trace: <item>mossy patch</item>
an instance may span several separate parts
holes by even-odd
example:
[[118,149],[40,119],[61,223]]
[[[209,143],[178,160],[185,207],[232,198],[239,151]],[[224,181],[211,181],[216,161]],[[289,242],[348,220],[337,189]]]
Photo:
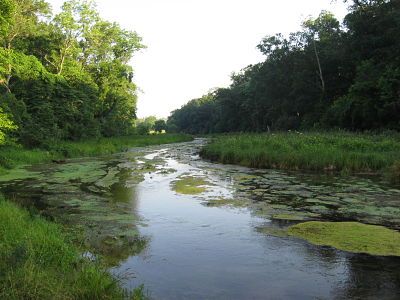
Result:
[[333,247],[337,249],[355,253],[365,253],[373,255],[386,256],[400,256],[400,232],[380,226],[372,225],[368,225],[356,222],[322,222],[312,221],[291,226],[288,230],[288,234],[308,241],[313,244]]
[[172,182],[172,189],[176,192],[180,194],[191,195],[201,194],[207,190],[207,186],[211,184],[205,179],[201,177],[189,176],[182,176],[177,180]]

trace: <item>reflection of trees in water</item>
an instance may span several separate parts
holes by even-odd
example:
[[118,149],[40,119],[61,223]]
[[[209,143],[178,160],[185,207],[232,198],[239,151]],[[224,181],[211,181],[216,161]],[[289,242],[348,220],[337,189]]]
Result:
[[305,259],[319,265],[324,272],[326,276],[332,275],[337,278],[332,294],[335,299],[399,299],[400,291],[400,257],[379,257],[362,254],[352,254],[336,250],[330,247],[325,247],[315,246],[311,244],[305,243],[301,250]]
[[400,258],[392,257],[376,257],[362,254],[347,254],[347,261],[348,271],[347,280],[342,286],[337,288],[335,294],[337,299],[399,299],[400,293]]

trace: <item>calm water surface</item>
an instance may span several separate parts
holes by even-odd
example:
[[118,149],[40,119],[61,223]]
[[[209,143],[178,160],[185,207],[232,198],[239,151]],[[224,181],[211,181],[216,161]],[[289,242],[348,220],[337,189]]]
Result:
[[222,175],[228,172],[246,172],[245,168],[212,165],[199,159],[194,155],[195,149],[182,147],[181,151],[173,146],[168,151],[155,152],[153,156],[167,156],[168,167],[176,169],[177,172],[167,175],[148,174],[143,182],[136,187],[136,213],[144,219],[144,225],[139,227],[141,234],[149,238],[148,246],[140,255],[130,257],[111,270],[123,280],[124,287],[133,288],[143,283],[153,299],[161,299],[343,299],[347,298],[362,299],[400,299],[400,260],[396,258],[388,258],[346,253],[327,247],[316,247],[298,239],[273,237],[258,232],[255,228],[267,225],[270,220],[256,216],[247,208],[208,207],[203,204],[207,195],[194,196],[180,195],[171,190],[171,182],[182,174],[192,174],[203,175],[213,179],[214,186],[207,192],[211,194],[229,196],[232,181]]
[[[351,220],[383,225],[396,229],[400,229],[400,189],[371,178],[338,177],[313,174],[296,174],[271,170],[253,170],[236,166],[213,164],[200,159],[197,154],[205,140],[199,139],[189,143],[140,148],[110,157],[71,160],[65,165],[38,165],[0,179],[0,187],[10,198],[28,206],[33,205],[44,215],[84,229],[87,243],[108,258],[111,273],[120,278],[124,288],[131,289],[143,284],[152,299],[400,299],[400,259],[347,253],[327,247],[314,246],[302,240],[286,237],[277,237],[263,233],[258,228],[283,228],[296,222],[284,219],[293,214],[304,219]],[[197,176],[209,181],[206,192],[196,195],[177,194],[172,187],[183,176]],[[219,199],[234,199],[239,206],[210,207],[207,203]],[[143,250],[136,248],[137,229],[147,241]]]

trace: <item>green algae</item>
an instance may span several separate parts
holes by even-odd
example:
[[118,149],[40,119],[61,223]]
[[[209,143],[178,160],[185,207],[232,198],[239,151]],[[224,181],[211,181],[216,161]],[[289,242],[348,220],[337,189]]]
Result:
[[119,178],[116,176],[119,174],[119,170],[118,169],[114,167],[115,168],[110,168],[105,176],[95,182],[95,184],[97,187],[104,188],[109,188],[116,183],[120,182],[119,181]]
[[207,185],[208,187],[211,183],[205,179],[201,177],[184,175],[179,177],[178,180],[172,182],[172,190],[179,194],[189,195],[193,195],[200,194],[206,191],[207,189]]
[[312,221],[294,225],[288,228],[288,234],[308,241],[313,244],[318,245],[330,246],[340,250],[356,253],[363,253],[381,256],[400,256],[400,232],[386,228],[382,226],[368,225],[356,222],[324,222]]
[[270,235],[268,236],[280,237],[284,238],[285,237],[289,237],[287,230],[282,228],[278,228],[270,226],[266,226],[268,227],[259,227],[258,226],[257,231],[263,234]]
[[59,167],[54,173],[50,175],[47,181],[53,183],[64,183],[73,182],[92,183],[107,175],[107,172],[103,169],[106,167],[104,162],[95,160],[97,161],[75,162],[66,164]]
[[9,170],[8,169],[6,173],[0,175],[0,182],[5,182],[17,180],[23,180],[31,178],[35,178],[41,175],[40,172],[33,171],[28,169],[28,166],[19,166],[19,167]]
[[312,219],[317,218],[320,216],[319,214],[303,212],[299,212],[295,211],[296,212],[292,212],[277,214],[272,216],[272,219],[280,220],[297,221],[303,221]]
[[243,199],[233,199],[219,198],[217,199],[213,199],[209,200],[204,203],[203,204],[209,207],[222,207],[226,206],[235,207],[239,208],[246,207],[250,204],[249,203]]

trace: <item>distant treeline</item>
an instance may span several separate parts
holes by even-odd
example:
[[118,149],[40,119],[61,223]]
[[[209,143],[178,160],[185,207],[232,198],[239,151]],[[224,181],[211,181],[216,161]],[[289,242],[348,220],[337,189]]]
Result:
[[171,114],[168,121],[169,128],[179,131],[195,133],[283,130],[319,128],[341,128],[349,130],[378,130],[385,129],[400,130],[400,0],[354,0],[349,5],[349,11],[342,24],[330,13],[323,11],[318,18],[308,20],[303,23],[302,30],[285,37],[280,34],[265,37],[257,47],[267,57],[264,62],[246,67],[239,73],[232,75],[231,87],[218,89],[198,99],[193,100]]
[[103,20],[99,15],[92,0],[70,0],[65,2],[60,13],[52,15],[49,4],[42,0],[0,0],[0,144],[5,142],[5,134],[28,146],[42,146],[55,140],[77,140],[88,137],[111,136],[127,134],[133,129],[132,125],[136,117],[136,85],[132,82],[133,70],[128,64],[134,53],[143,47],[141,39],[136,33],[122,29],[118,24]]

